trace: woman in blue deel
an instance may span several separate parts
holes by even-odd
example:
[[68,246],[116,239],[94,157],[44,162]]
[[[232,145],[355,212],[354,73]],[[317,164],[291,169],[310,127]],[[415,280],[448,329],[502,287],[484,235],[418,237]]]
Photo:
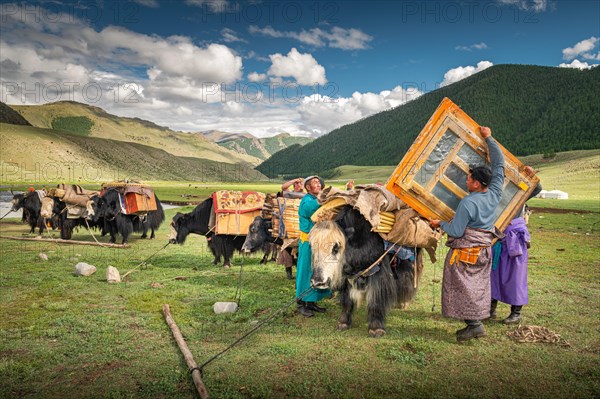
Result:
[[296,297],[298,304],[298,309],[299,313],[306,317],[310,317],[314,316],[314,312],[325,312],[326,309],[317,305],[316,302],[331,295],[331,290],[314,290],[307,295],[300,297],[310,286],[310,281],[312,274],[312,269],[311,264],[312,254],[310,245],[308,241],[308,234],[315,223],[310,218],[320,206],[317,201],[316,197],[324,187],[324,183],[323,179],[317,176],[308,176],[304,182],[304,186],[308,193],[303,197],[298,210],[299,218],[300,237],[299,242],[296,283]]

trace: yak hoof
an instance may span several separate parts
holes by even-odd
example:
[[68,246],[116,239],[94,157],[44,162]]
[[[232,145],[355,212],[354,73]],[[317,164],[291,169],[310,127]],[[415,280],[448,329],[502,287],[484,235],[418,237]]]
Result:
[[375,338],[379,338],[385,335],[386,333],[387,332],[383,329],[369,329],[369,336]]
[[337,328],[338,331],[345,331],[349,329],[350,327],[351,326],[345,323],[338,323]]
[[145,234],[140,237],[142,239],[146,239],[147,237],[147,235]]

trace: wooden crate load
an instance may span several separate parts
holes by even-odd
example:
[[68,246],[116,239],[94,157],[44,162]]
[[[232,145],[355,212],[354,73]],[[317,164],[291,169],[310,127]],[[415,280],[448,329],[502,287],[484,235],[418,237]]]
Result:
[[242,192],[238,191],[221,190],[213,193],[214,228],[215,234],[236,235],[247,235],[251,224],[256,216],[261,216],[263,206],[266,196],[264,193],[253,191],[246,191]]
[[285,239],[295,239],[299,238],[300,234],[298,210],[300,203],[302,199],[295,199],[280,197],[278,197],[274,206],[272,222],[273,236]]
[[[460,200],[468,194],[466,182],[470,165],[479,166],[490,163],[486,141],[480,136],[478,124],[449,99],[445,98],[438,107],[386,183],[386,188],[424,217],[450,221],[453,217]],[[503,192],[496,214],[495,226],[502,231],[518,213],[539,181],[536,175],[528,175],[523,164],[500,144],[505,160],[505,178]]]
[[148,185],[141,183],[137,183],[121,181],[116,181],[114,182],[104,183],[102,186],[102,192],[110,188],[116,189],[120,195],[122,213],[129,215],[143,215],[150,211],[156,211],[157,209],[156,199],[152,188]]
[[270,220],[272,219],[273,211],[275,206],[277,195],[276,193],[267,193],[266,196],[265,201],[263,205],[261,216],[264,219]]

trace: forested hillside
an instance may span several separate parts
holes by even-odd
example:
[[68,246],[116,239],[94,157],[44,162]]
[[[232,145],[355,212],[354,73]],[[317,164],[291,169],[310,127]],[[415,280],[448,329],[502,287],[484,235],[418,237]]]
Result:
[[584,149],[600,148],[600,102],[597,97],[600,92],[600,67],[589,70],[517,65],[498,65],[446,87],[433,91],[397,108],[374,115],[350,125],[341,127],[318,139],[303,146],[291,146],[277,153],[256,168],[269,177],[284,174],[303,175],[325,171],[341,165],[394,165],[398,163],[444,97],[448,97],[462,108],[479,124],[491,126],[495,136],[505,147],[518,156]]

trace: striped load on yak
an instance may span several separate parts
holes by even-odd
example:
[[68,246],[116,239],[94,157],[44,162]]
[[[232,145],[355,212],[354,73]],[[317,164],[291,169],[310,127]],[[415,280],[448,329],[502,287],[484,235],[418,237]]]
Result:
[[281,197],[277,197],[275,200],[275,205],[273,211],[273,217],[272,230],[273,236],[285,240],[294,240],[298,239],[300,235],[298,210],[302,198],[296,199]]
[[157,211],[157,206],[156,199],[153,191],[150,186],[138,182],[126,181],[116,181],[102,184],[102,190],[100,195],[103,195],[106,190],[111,189],[118,191],[121,204],[121,213],[127,215],[144,215],[151,211]]
[[261,215],[266,196],[264,193],[253,191],[242,191],[221,190],[212,193],[213,204],[213,208],[210,216],[209,227],[214,228],[215,234],[242,236],[246,236],[254,218]]

